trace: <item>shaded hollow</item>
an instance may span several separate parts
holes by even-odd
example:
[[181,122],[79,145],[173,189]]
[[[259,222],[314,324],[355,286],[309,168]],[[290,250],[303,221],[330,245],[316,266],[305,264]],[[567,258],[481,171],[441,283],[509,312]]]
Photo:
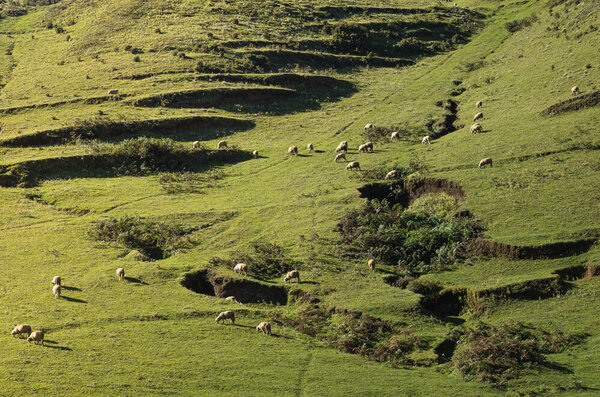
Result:
[[234,296],[237,301],[241,303],[259,303],[263,302],[267,303],[283,305],[287,304],[288,292],[285,287],[265,285],[261,283],[245,279],[236,279],[226,276],[218,275],[214,270],[206,269],[185,274],[181,282],[182,286],[194,292],[216,297],[225,298],[229,296]]

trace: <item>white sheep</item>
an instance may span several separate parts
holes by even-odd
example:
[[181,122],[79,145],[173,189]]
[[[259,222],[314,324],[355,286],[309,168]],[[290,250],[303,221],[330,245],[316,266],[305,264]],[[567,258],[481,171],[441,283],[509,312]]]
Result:
[[61,285],[57,284],[53,286],[52,290],[55,297],[55,298],[59,299],[61,295],[61,291],[62,289]]
[[398,141],[400,136],[399,132],[397,131],[393,132],[392,131],[390,139],[393,141]]
[[200,143],[199,141],[195,141],[192,143],[192,147],[195,149],[199,148],[200,147]]
[[346,160],[346,154],[344,153],[338,153],[333,161],[338,162],[338,160],[342,160],[340,159]]
[[116,273],[119,279],[119,280],[123,280],[124,278],[124,269],[122,268],[118,268],[117,270],[116,268]]
[[365,125],[364,129],[367,130],[373,128],[373,124],[371,123],[369,123]]
[[430,140],[430,136],[429,135],[425,136],[422,140],[422,144],[431,144]]
[[571,90],[573,96],[574,95],[578,95],[579,93],[579,87],[577,86],[573,86]]
[[19,324],[12,330],[11,334],[13,337],[20,334],[26,333],[28,337],[32,333],[31,326],[27,324]]
[[388,172],[385,177],[386,180],[390,179],[394,179],[398,177],[398,171],[394,169]]
[[291,280],[291,279],[296,278],[298,283],[300,283],[300,275],[299,271],[295,270],[291,270],[293,271],[288,272],[284,278],[284,282],[286,283]]
[[288,149],[288,153],[293,155],[297,156],[298,152],[298,150],[297,146],[290,146]]
[[44,336],[44,332],[40,330],[36,330],[31,333],[27,339],[28,342],[34,341],[35,344],[38,344],[38,342],[41,342],[42,347],[43,346]]
[[345,152],[347,152],[348,148],[348,143],[347,141],[343,141],[337,146],[336,150],[335,148],[336,153],[344,151]]
[[232,324],[236,323],[235,322],[235,316],[233,311],[224,311],[219,314],[215,320],[218,324],[219,321],[223,321],[224,324],[225,322],[226,319],[230,319]]
[[247,270],[248,268],[247,264],[241,263],[237,263],[234,268],[234,272],[242,274],[247,275]]
[[234,296],[229,296],[225,298],[227,300],[233,303],[238,303],[238,302],[235,298]]
[[117,95],[119,92],[119,90],[117,89],[111,89],[108,91],[108,95]]
[[374,150],[373,143],[371,142],[366,142],[364,145],[366,148],[368,152],[369,148],[372,153]]
[[476,108],[482,108],[482,101],[477,101],[476,104]]
[[482,127],[480,123],[474,123],[470,128],[470,132],[473,134],[478,132],[482,132]]
[[479,168],[481,168],[486,165],[489,164],[491,168],[493,166],[492,163],[492,159],[490,158],[483,158],[479,163]]
[[257,158],[259,157],[259,154],[257,150],[254,150],[252,153],[252,157],[256,159]]
[[54,276],[52,280],[52,285],[62,285],[61,282],[61,277],[59,276]]
[[261,322],[256,328],[257,331],[261,331],[266,334],[270,336],[271,334],[271,326],[269,322]]
[[368,261],[368,265],[371,272],[372,272],[376,269],[375,268],[376,263],[374,259],[369,259]]
[[310,143],[307,145],[307,149],[310,154],[313,150],[314,152],[314,147],[312,143]]
[[358,150],[358,152],[362,152],[367,153],[368,151],[367,146],[366,148],[365,144],[361,144],[363,145],[359,145]]
[[227,143],[227,141],[223,140],[218,142],[217,149],[224,149],[228,148]]
[[348,163],[346,167],[346,170],[352,170],[356,169],[360,170],[360,166],[359,162],[355,161],[351,161],[353,162]]
[[479,119],[483,118],[483,114],[484,113],[480,112],[476,114],[473,119],[474,122]]

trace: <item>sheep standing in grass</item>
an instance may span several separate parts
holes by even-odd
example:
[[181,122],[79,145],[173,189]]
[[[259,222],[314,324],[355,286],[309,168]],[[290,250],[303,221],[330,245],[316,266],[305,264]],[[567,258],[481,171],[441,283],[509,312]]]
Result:
[[374,151],[374,147],[372,142],[366,142],[364,145],[366,148],[368,152],[369,148],[372,153]]
[[235,298],[234,296],[229,296],[225,298],[227,300],[233,303],[238,303],[238,302]]
[[231,324],[234,324],[235,322],[235,316],[233,311],[224,311],[219,314],[215,320],[218,324],[219,321],[223,321],[224,324],[225,322],[226,319],[230,319],[231,320]]
[[227,141],[223,140],[224,141],[219,141],[217,147],[217,149],[226,149],[228,148]]
[[478,132],[482,132],[482,128],[481,124],[477,123],[474,123],[470,128],[470,132],[473,134]]
[[314,147],[312,143],[310,143],[307,145],[307,149],[310,154],[313,150],[314,152]]
[[61,281],[61,277],[59,276],[54,276],[52,280],[52,285],[62,285]]
[[344,153],[338,153],[333,161],[338,162],[338,160],[342,160],[340,159],[346,160],[346,154]]
[[365,125],[364,129],[367,130],[371,129],[373,128],[373,124],[371,123],[369,123]]
[[256,159],[257,158],[259,157],[259,154],[257,150],[254,150],[252,153],[252,157]]
[[394,169],[388,172],[385,177],[385,180],[392,179],[394,179],[398,177],[398,171]]
[[198,149],[200,146],[200,142],[198,141],[194,141],[192,144],[192,145],[194,149]]
[[431,144],[430,140],[430,136],[429,135],[425,136],[422,140],[422,144]]
[[363,144],[358,146],[358,152],[362,152],[367,153],[368,151],[367,147]]
[[235,265],[234,270],[237,273],[247,275],[247,268],[248,268],[247,264],[241,263],[239,263]]
[[300,276],[299,271],[295,270],[291,270],[293,271],[288,272],[284,278],[284,282],[286,283],[291,280],[291,279],[296,278],[298,283],[300,283]]
[[375,268],[376,263],[374,259],[369,259],[368,261],[368,265],[371,272],[372,272],[376,269]]
[[492,159],[490,158],[483,158],[479,163],[479,168],[484,168],[482,167],[488,164],[492,167]]
[[256,328],[257,331],[261,331],[266,334],[270,336],[271,334],[271,326],[269,322],[261,322]]
[[32,331],[31,328],[31,326],[27,324],[19,324],[12,330],[11,334],[13,337],[24,333],[29,337]]
[[337,154],[338,153],[344,151],[342,152],[347,152],[348,150],[348,142],[346,141],[342,141],[337,147],[335,150]]
[[477,101],[476,104],[476,108],[482,108],[482,101]]
[[293,155],[296,156],[297,156],[298,152],[298,150],[297,146],[290,146],[288,149],[288,153]]
[[571,88],[572,95],[578,95],[579,93],[579,87],[577,86],[575,86]]
[[108,91],[108,95],[117,95],[119,92],[119,90],[117,89],[111,89]]
[[476,114],[473,119],[474,122],[478,120],[479,119],[483,118],[483,114],[484,113],[480,112]]
[[57,285],[54,285],[52,289],[54,294],[55,298],[59,299],[61,295],[61,291],[62,289],[60,285],[56,284]]
[[392,131],[390,139],[393,141],[398,141],[400,136],[399,132],[397,131],[393,132]]
[[348,163],[346,167],[346,170],[353,170],[355,169],[360,170],[360,166],[359,162],[355,161],[351,161],[353,162]]
[[122,268],[118,268],[116,271],[117,277],[118,275],[119,280],[123,280],[124,278],[124,269]]
[[43,346],[44,336],[44,332],[40,330],[36,330],[31,333],[27,339],[28,342],[34,341],[35,344],[38,344],[38,342],[41,342],[42,347]]

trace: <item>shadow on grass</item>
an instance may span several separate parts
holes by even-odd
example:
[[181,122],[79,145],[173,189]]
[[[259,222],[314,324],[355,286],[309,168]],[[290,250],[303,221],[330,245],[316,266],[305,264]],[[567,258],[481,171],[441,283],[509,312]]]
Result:
[[149,284],[139,279],[131,277],[125,277],[125,280],[131,283],[133,283],[143,285],[149,285]]
[[62,286],[60,287],[64,290],[71,291],[82,291],[81,289],[77,287],[67,286]]
[[72,351],[72,349],[68,347],[64,346],[61,346],[57,345],[57,342],[52,340],[44,340],[44,347],[45,347],[58,350],[67,351]]
[[67,296],[62,295],[61,298],[66,300],[70,302],[81,303],[87,303],[87,301],[80,299]]

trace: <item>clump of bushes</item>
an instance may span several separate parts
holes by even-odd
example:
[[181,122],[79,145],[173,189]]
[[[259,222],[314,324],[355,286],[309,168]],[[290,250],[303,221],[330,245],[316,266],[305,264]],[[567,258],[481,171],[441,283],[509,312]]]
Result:
[[374,127],[363,131],[361,134],[367,141],[380,142],[388,142],[390,138],[392,132],[399,132],[400,139],[411,140],[415,139],[417,136],[423,132],[415,129],[411,130],[405,127],[395,126],[386,127],[374,126]]
[[94,222],[88,230],[88,236],[96,240],[117,243],[122,245],[128,248],[137,250],[153,259],[163,259],[169,256],[176,250],[188,247],[191,243],[185,237],[196,229],[180,225],[173,225],[165,223],[148,221],[138,217],[125,216],[120,218],[111,218]]
[[506,23],[505,27],[509,32],[514,33],[532,25],[532,24],[538,20],[537,15],[533,14],[529,16],[522,19],[517,20]]
[[211,258],[209,262],[212,266],[219,266],[228,267],[232,266],[236,263],[243,263],[247,264],[249,273],[258,278],[271,278],[278,277],[291,270],[298,267],[298,264],[288,258],[283,247],[275,243],[261,242],[253,242],[251,252],[240,251],[236,252],[231,259],[225,259],[218,257]]

